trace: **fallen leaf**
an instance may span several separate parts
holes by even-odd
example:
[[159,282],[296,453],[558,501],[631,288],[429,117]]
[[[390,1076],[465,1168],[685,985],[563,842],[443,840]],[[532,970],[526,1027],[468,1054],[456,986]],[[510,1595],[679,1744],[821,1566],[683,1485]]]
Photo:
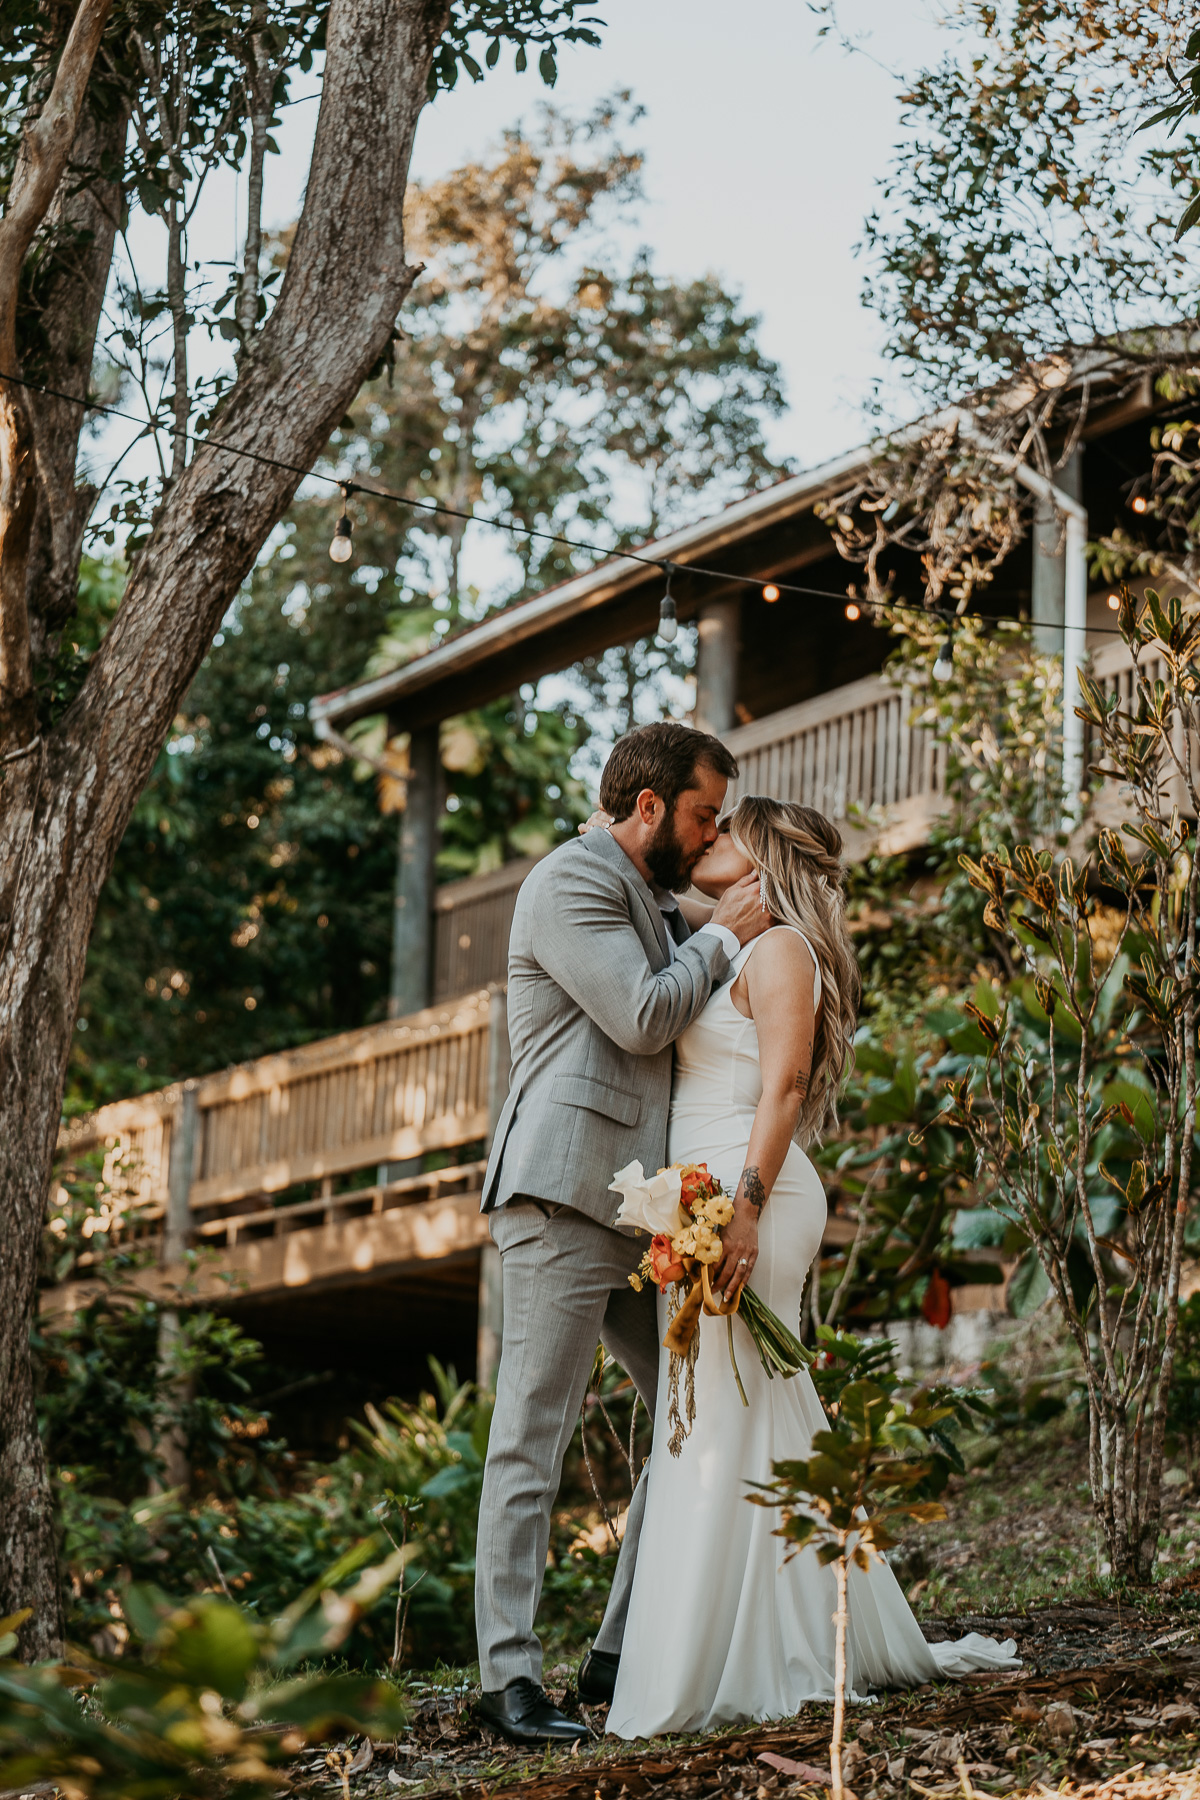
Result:
[[1075,1710],[1065,1701],[1055,1701],[1045,1709],[1042,1722],[1051,1735],[1061,1740],[1066,1740],[1075,1734],[1077,1724]]

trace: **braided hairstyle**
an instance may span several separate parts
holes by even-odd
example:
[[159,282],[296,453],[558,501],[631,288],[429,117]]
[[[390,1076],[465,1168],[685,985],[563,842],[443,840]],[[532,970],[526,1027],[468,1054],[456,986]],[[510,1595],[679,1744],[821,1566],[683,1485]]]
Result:
[[812,1065],[807,1092],[800,1111],[795,1138],[805,1146],[836,1126],[838,1094],[852,1063],[861,978],[845,918],[845,871],[842,859],[843,841],[836,827],[822,814],[806,806],[750,795],[740,798],[727,822],[730,838],[760,874],[767,908],[776,921],[797,927],[810,942],[821,967],[822,997],[815,1023]]

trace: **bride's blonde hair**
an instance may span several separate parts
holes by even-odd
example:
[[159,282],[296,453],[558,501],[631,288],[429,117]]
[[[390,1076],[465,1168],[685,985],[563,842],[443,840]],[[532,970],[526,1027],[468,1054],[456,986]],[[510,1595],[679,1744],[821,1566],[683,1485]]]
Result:
[[815,1024],[812,1062],[807,1090],[800,1112],[795,1138],[806,1145],[837,1125],[837,1098],[852,1061],[861,979],[845,918],[845,869],[842,861],[843,841],[836,827],[822,814],[806,806],[752,795],[741,797],[727,821],[730,839],[760,873],[767,908],[777,921],[797,927],[810,942],[821,968],[821,1001]]

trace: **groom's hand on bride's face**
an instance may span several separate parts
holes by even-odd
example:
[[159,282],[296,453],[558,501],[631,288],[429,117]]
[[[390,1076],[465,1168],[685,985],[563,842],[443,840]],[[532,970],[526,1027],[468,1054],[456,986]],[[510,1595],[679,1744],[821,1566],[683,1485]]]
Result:
[[740,944],[744,945],[767,929],[772,922],[770,914],[762,908],[759,876],[754,872],[735,882],[719,899],[713,913],[711,922],[727,928],[737,936]]

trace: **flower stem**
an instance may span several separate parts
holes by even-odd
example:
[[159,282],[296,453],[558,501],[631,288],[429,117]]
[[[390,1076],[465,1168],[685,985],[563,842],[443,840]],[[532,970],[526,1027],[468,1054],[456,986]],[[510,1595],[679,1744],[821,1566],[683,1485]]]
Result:
[[739,1394],[744,1407],[748,1407],[749,1403],[740,1377],[734,1349],[733,1330],[733,1313],[727,1315],[727,1325],[729,1356]]

